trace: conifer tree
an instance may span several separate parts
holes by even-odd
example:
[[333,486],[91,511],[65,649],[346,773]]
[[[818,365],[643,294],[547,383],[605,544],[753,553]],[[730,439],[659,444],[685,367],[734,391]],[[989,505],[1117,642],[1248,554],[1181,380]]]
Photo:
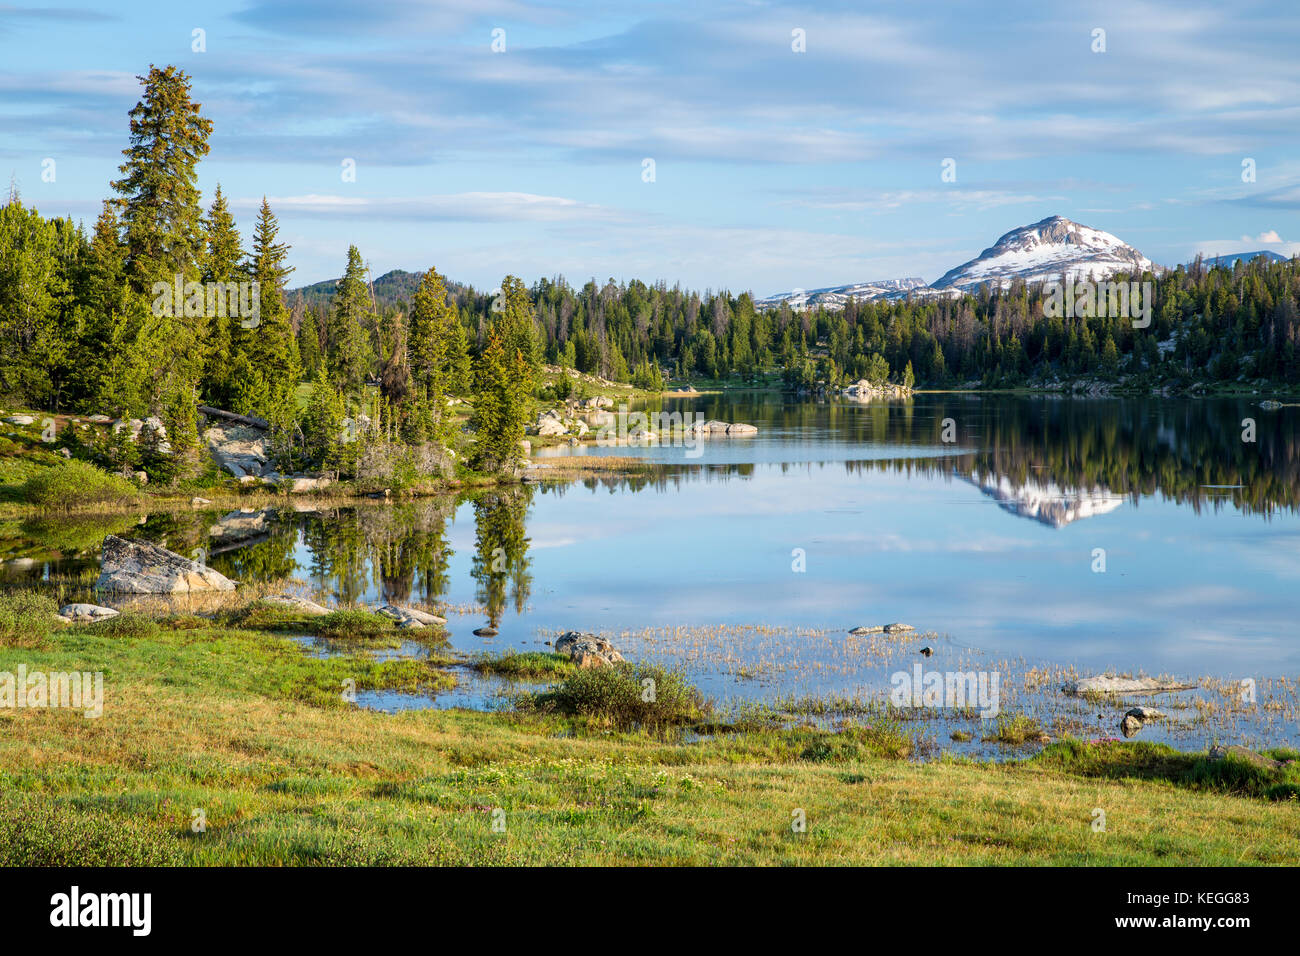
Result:
[[154,281],[171,281],[176,273],[194,280],[203,254],[202,222],[196,165],[209,151],[207,140],[213,123],[200,115],[200,105],[190,98],[190,77],[172,65],[162,69],[151,65],[148,75],[137,77],[145,87],[142,98],[130,112],[130,146],[123,152],[126,160],[119,168],[124,177],[111,184],[117,193],[126,249],[126,269],[138,292],[147,292]]
[[501,294],[493,301],[494,323],[508,354],[519,352],[533,373],[539,372],[542,362],[542,351],[538,346],[536,325],[528,291],[521,279],[509,274],[502,281]]
[[[144,86],[142,98],[130,112],[130,144],[124,152],[123,178],[113,182],[123,230],[126,276],[138,296],[153,295],[154,284],[198,280],[204,252],[196,165],[207,152],[212,123],[200,115],[200,106],[190,98],[190,77],[172,65],[162,69],[151,66],[149,73],[139,78]],[[150,305],[132,304],[108,375],[123,388],[117,400],[132,402],[124,411],[153,413],[162,415],[180,473],[196,461],[195,411],[204,360],[200,344],[206,340],[206,319],[202,305],[195,311],[185,303],[155,298]],[[132,395],[136,378],[144,371],[138,395]]]
[[303,376],[313,381],[322,364],[319,329],[314,310],[308,308],[302,317],[297,336],[300,363]]
[[475,366],[474,411],[472,423],[476,431],[476,445],[471,462],[478,470],[488,473],[512,473],[523,456],[519,442],[523,439],[528,397],[531,393],[531,370],[522,352],[517,347],[510,355],[504,343],[503,330],[493,327],[489,332],[488,341]]
[[[231,283],[243,279],[241,238],[219,183],[206,219],[206,248],[203,266],[203,281],[208,282]],[[213,404],[224,407],[229,404],[228,385],[232,352],[232,319],[227,309],[221,309],[217,314],[208,316],[204,349],[204,369],[199,391]]]
[[449,304],[443,279],[432,266],[423,276],[414,297],[411,318],[409,357],[413,383],[422,401],[426,403],[432,426],[430,437],[445,444],[450,442],[453,430],[452,419],[447,410],[446,398],[461,373],[459,366],[463,356],[464,335],[456,310]]
[[374,320],[374,311],[365,279],[365,271],[357,246],[349,246],[347,270],[340,281],[328,318],[325,367],[331,380],[347,399],[359,399],[362,387],[371,370],[373,360],[367,330]]
[[61,321],[62,300],[71,297],[63,248],[69,223],[44,220],[34,208],[29,210],[16,201],[0,207],[0,392],[23,394],[42,407],[51,407],[56,403],[55,366],[62,366],[67,349]]
[[346,414],[343,397],[326,376],[322,368],[312,384],[310,397],[302,417],[303,451],[310,462],[323,469],[337,470],[341,465],[343,458],[344,419]]
[[292,330],[290,315],[284,300],[286,279],[295,270],[285,264],[290,247],[277,241],[280,226],[264,196],[254,233],[253,248],[245,269],[250,280],[259,284],[260,310],[255,320],[246,317],[232,323],[232,351],[237,356],[242,356],[256,372],[261,388],[249,386],[246,395],[256,403],[252,408],[234,409],[245,413],[256,411],[273,418],[274,412],[291,401],[299,378],[297,343]]

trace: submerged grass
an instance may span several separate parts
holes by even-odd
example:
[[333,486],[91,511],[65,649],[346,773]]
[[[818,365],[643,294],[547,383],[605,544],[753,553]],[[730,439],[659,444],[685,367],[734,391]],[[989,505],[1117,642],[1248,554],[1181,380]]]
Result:
[[994,742],[1011,746],[1019,746],[1029,742],[1045,742],[1048,736],[1037,719],[1024,714],[998,715],[996,726],[982,739],[988,742]]

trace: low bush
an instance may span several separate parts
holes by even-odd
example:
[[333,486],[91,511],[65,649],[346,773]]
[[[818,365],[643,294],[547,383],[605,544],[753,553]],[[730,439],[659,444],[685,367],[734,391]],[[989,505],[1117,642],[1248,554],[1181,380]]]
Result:
[[118,476],[110,474],[86,462],[73,459],[47,469],[28,478],[23,486],[22,493],[25,501],[45,509],[60,509],[133,503],[139,500],[138,490],[128,481]]
[[711,712],[711,707],[681,673],[654,666],[624,662],[610,666],[576,670],[559,685],[535,698],[536,707],[570,716],[586,718],[596,723],[622,730],[637,728],[654,729],[693,723]]

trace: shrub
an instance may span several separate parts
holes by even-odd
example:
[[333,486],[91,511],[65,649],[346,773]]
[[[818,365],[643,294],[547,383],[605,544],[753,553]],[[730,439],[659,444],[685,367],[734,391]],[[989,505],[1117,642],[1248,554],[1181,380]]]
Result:
[[681,673],[654,666],[624,662],[610,666],[576,670],[559,686],[537,697],[535,702],[541,710],[549,709],[566,715],[588,718],[598,723],[621,729],[640,727],[649,729],[693,723],[712,710],[696,689],[687,683]]
[[0,594],[0,646],[23,648],[40,647],[53,631],[58,607],[52,597],[30,590],[21,590]]
[[113,504],[132,503],[138,500],[138,490],[123,478],[107,473],[84,461],[70,460],[32,476],[23,484],[23,499],[42,508],[70,508]]

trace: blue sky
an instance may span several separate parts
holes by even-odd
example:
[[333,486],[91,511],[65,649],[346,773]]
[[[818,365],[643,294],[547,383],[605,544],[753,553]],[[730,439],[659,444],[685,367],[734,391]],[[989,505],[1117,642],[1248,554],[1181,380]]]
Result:
[[[0,5],[0,175],[14,175],[28,203],[93,222],[126,143],[128,114],[150,63],[183,67],[215,129],[200,178],[206,197],[220,181],[246,233],[261,195],[269,196],[293,248],[294,284],[338,276],[353,242],[376,271],[437,267],[452,278],[491,288],[503,274],[654,280],[759,293],[913,275],[932,281],[1015,227],[1056,213],[1114,233],[1162,265],[1186,261],[1197,251],[1300,250],[1300,20],[1293,2],[953,2],[789,5],[759,2],[544,3],[339,0],[31,4]],[[940,179],[947,158],[956,160],[956,182]],[[1255,182],[1242,182],[1244,159],[1254,160]],[[342,181],[346,159],[356,161],[355,183]],[[204,30],[206,52],[194,52],[193,30]],[[45,159],[55,160],[53,183],[41,180]],[[492,51],[494,30],[504,30],[505,52]],[[1105,30],[1105,52],[1093,52],[1096,29]],[[654,182],[642,179],[645,159],[654,159]],[[793,50],[795,30],[804,31],[805,52]]]

